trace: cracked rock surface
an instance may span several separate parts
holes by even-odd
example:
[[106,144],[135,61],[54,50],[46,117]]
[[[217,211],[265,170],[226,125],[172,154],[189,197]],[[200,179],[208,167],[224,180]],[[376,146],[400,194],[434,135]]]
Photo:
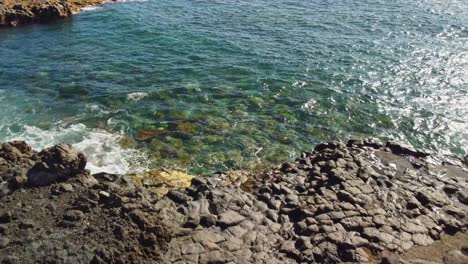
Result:
[[69,145],[59,145],[38,153],[23,142],[4,143],[0,147],[1,204],[0,213],[0,261],[7,263],[277,263],[460,263],[466,262],[468,247],[467,221],[468,205],[468,169],[463,160],[455,157],[439,157],[396,143],[382,143],[373,139],[320,144],[313,151],[304,153],[297,159],[262,173],[230,172],[193,178],[189,188],[173,189],[161,197],[144,186],[140,186],[129,176],[102,173],[91,175],[84,168],[87,159]]
[[[231,261],[235,263],[310,263],[369,262],[384,251],[403,253],[415,246],[429,246],[445,234],[452,235],[466,230],[467,218],[467,177],[466,166],[459,160],[440,162],[426,154],[391,143],[385,145],[376,141],[363,141],[358,140],[345,143],[338,142],[319,145],[313,152],[305,153],[294,162],[285,164],[266,173],[257,183],[252,194],[232,185],[225,185],[221,177],[199,178],[192,182],[191,187],[159,201],[163,211],[177,211],[184,220],[177,224],[175,236],[170,242],[163,260],[174,263],[221,263]],[[183,202],[178,199],[171,201],[171,197],[184,197]]]

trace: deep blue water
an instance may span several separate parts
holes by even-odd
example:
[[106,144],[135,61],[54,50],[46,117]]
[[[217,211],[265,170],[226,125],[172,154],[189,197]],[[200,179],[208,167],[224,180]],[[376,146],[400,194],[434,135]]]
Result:
[[162,166],[178,166],[196,173],[227,169],[257,169],[292,158],[322,140],[366,136],[395,139],[445,154],[468,154],[468,0],[408,0],[382,1],[360,0],[301,1],[295,0],[148,0],[109,4],[82,12],[72,18],[47,24],[0,30],[0,141],[25,138],[38,149],[59,142],[74,143],[88,154],[93,171],[123,172]]

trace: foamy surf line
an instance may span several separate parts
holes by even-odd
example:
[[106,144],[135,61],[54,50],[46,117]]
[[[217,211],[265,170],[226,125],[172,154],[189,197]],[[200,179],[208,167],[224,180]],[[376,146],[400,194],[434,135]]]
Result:
[[25,126],[22,132],[13,134],[8,136],[4,141],[20,140],[24,140],[36,150],[40,150],[60,143],[65,143],[72,144],[86,155],[88,160],[87,167],[92,173],[104,172],[118,174],[125,174],[131,172],[138,172],[147,171],[149,166],[149,161],[147,155],[141,151],[134,149],[124,149],[118,143],[122,136],[120,133],[114,134],[98,129],[90,129],[82,124],[76,124],[65,127],[58,126],[50,130],[45,130],[32,126]]
[[136,102],[148,96],[148,93],[144,92],[133,92],[135,93],[131,93],[127,94],[127,99],[131,101]]
[[[100,3],[101,5],[104,4],[120,3],[133,2],[145,2],[149,0],[105,0]],[[100,5],[87,5],[89,6],[85,6],[80,9],[81,12],[92,11],[102,8],[101,7]]]
[[83,7],[79,10],[83,12],[89,11],[92,11],[100,8],[100,6],[86,6],[84,7]]

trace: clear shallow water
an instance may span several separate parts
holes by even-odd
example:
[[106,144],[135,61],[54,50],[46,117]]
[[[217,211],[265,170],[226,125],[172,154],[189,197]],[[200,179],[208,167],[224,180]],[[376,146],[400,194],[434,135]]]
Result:
[[238,1],[148,0],[110,4],[84,11],[70,19],[50,24],[0,30],[0,140],[26,139],[38,149],[59,142],[74,143],[88,155],[92,171],[127,172],[161,166],[178,166],[197,173],[233,168],[256,169],[291,158],[322,140],[360,136],[375,136],[385,139],[396,139],[446,154],[465,155],[468,150],[468,2],[462,0],[440,1],[364,1],[268,1],[264,0]]

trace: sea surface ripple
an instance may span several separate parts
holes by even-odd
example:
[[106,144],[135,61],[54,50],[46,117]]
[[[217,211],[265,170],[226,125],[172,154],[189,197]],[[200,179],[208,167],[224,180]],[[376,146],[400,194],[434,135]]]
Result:
[[[77,144],[89,157],[91,170],[123,173],[163,166],[186,169],[194,173],[204,173],[228,169],[260,169],[293,157],[322,140],[367,136],[394,139],[444,154],[466,155],[468,151],[468,0],[413,0],[409,1],[283,0],[149,0],[120,2],[85,10],[72,18],[52,23],[0,30],[0,140],[26,139],[39,149],[60,142]],[[140,136],[157,132],[158,136],[149,138]]]

